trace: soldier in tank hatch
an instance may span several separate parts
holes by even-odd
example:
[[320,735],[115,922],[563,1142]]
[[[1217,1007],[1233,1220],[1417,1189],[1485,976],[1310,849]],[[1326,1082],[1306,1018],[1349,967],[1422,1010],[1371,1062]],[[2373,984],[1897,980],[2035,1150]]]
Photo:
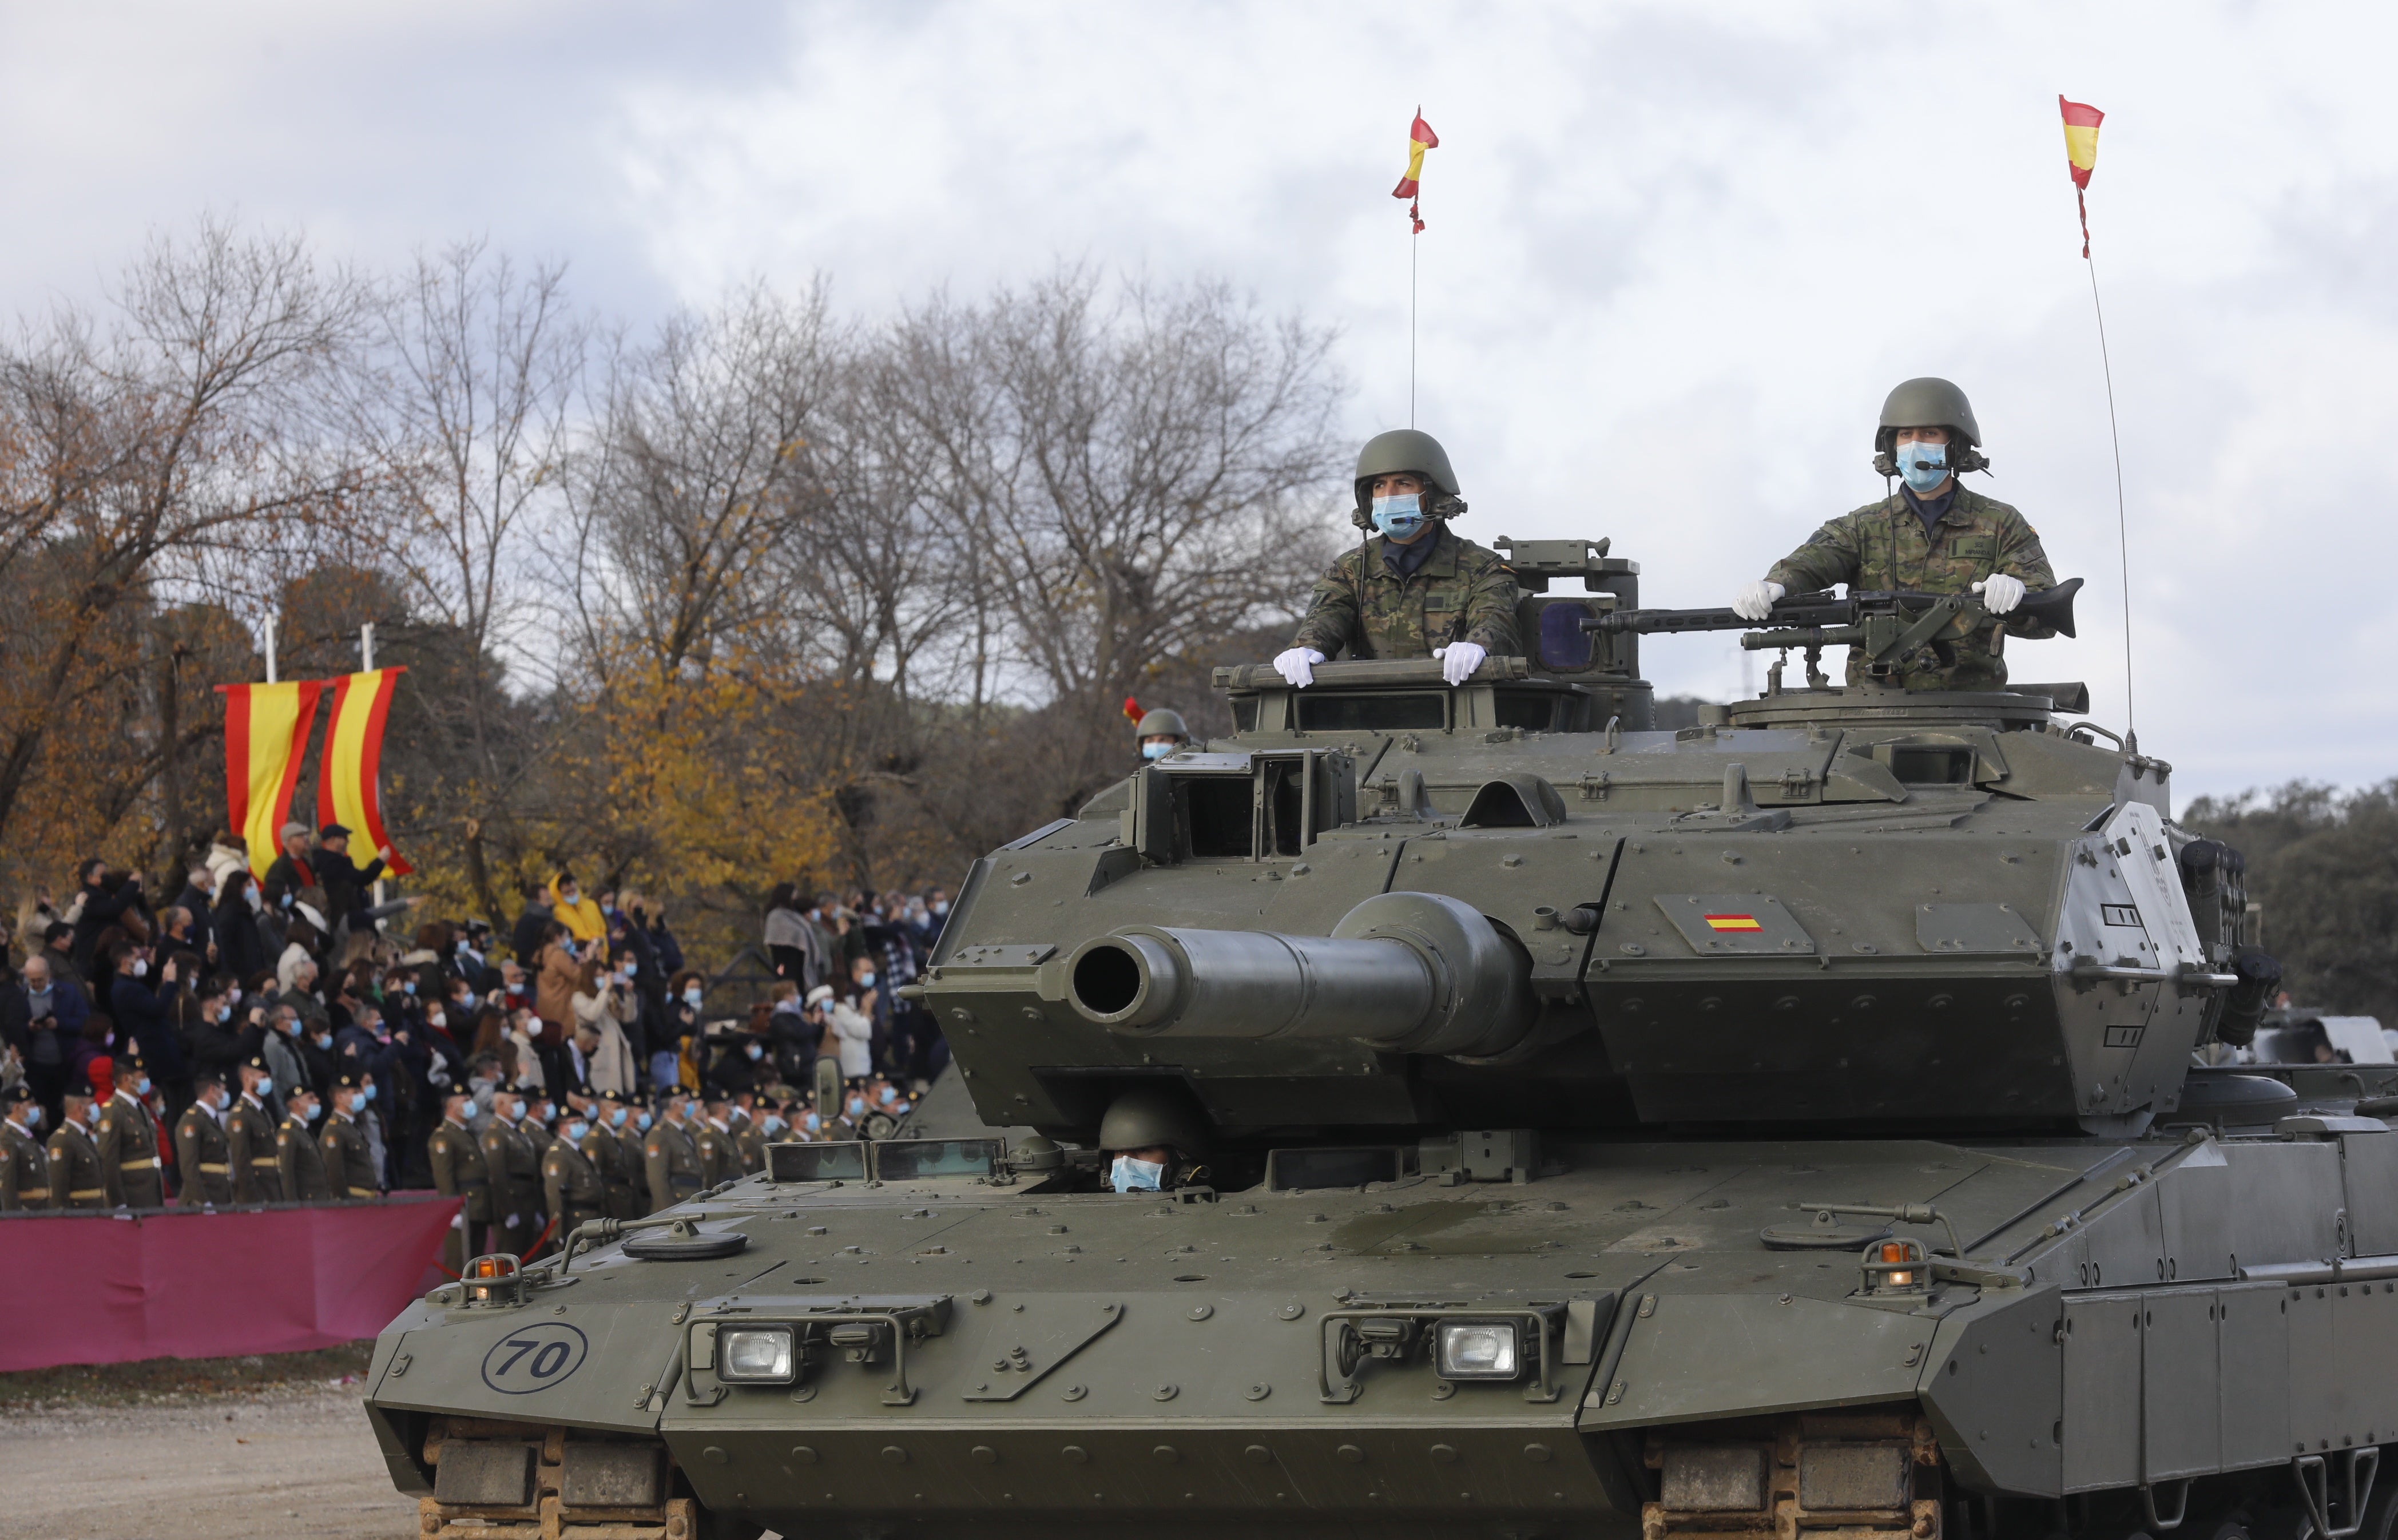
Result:
[[1446,453],[1431,435],[1407,428],[1380,434],[1366,444],[1355,466],[1354,523],[1366,534],[1357,547],[1341,554],[1316,585],[1291,647],[1276,656],[1274,666],[1287,681],[1301,689],[1313,682],[1312,668],[1346,649],[1353,659],[1440,657],[1445,680],[1453,685],[1464,682],[1489,654],[1520,654],[1515,616],[1516,583],[1498,554],[1453,534],[1448,522],[1467,510]]
[[1170,1093],[1152,1087],[1138,1087],[1121,1094],[1108,1106],[1099,1128],[1099,1144],[1104,1156],[1103,1180],[1108,1189],[1119,1193],[1167,1191],[1206,1181],[1209,1172],[1198,1162],[1208,1141],[1206,1122]]
[[[1876,431],[1874,468],[1902,482],[1892,495],[1826,523],[1761,579],[1741,588],[1731,607],[1745,619],[1765,622],[1774,602],[1790,592],[1817,590],[1844,583],[1853,591],[1978,592],[1990,617],[1960,641],[1935,640],[1904,661],[1903,679],[1907,689],[1997,689],[2008,677],[2001,654],[2005,633],[2038,639],[2056,634],[2043,623],[2004,619],[2028,590],[2053,588],[2056,582],[2035,531],[2015,508],[1962,487],[1957,477],[1987,466],[1977,423],[1963,391],[1947,380],[1925,377],[1905,381],[1888,395]],[[1851,649],[1848,678],[1852,685],[1864,679],[1865,655]]]
[[1146,710],[1135,725],[1135,736],[1141,759],[1146,763],[1163,759],[1190,745],[1192,738],[1184,720],[1178,711],[1168,709]]

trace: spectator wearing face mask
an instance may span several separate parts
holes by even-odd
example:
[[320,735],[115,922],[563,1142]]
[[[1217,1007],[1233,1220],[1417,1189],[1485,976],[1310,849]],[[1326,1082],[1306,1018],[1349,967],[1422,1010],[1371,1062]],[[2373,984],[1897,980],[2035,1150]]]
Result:
[[262,1049],[264,1033],[260,1020],[237,1018],[231,980],[221,975],[210,977],[194,992],[183,993],[178,1000],[178,1019],[187,1045],[195,1084],[200,1076],[214,1076],[222,1086],[233,1085],[240,1065]]
[[16,1049],[25,1067],[25,1083],[44,1111],[46,1121],[54,1128],[62,1118],[64,1095],[75,1047],[90,1011],[81,986],[71,974],[57,967],[54,954],[45,952],[28,958],[18,979],[0,991],[0,1041]]
[[584,895],[577,880],[571,871],[561,871],[549,885],[548,895],[553,909],[552,919],[579,943],[603,939],[607,929],[606,921],[598,903]]
[[[860,1082],[873,1071],[872,1050],[875,1029],[871,1016],[859,1009],[856,1002],[831,993],[829,986],[820,986],[826,1012],[837,1043],[838,1055],[843,1079],[853,1083]],[[871,990],[867,991],[867,1005],[870,1011]]]
[[707,1091],[711,1097],[729,1098],[753,1091],[771,1077],[771,1068],[765,1061],[767,1040],[762,1033],[746,1031],[736,1033],[711,1063],[705,1076]]
[[772,989],[773,1003],[767,1020],[768,1053],[775,1074],[785,1083],[796,1086],[810,1083],[823,1036],[822,1020],[811,1020],[798,984],[779,980]]
[[788,883],[777,884],[767,899],[762,939],[777,980],[803,986],[809,976],[810,954],[815,938],[802,911],[795,885]]
[[112,975],[109,998],[112,1018],[121,1035],[131,1037],[161,1089],[170,1119],[179,1116],[191,1099],[192,1082],[180,1034],[173,1028],[169,1010],[178,989],[179,970],[172,957],[160,966],[155,992],[149,981],[150,961],[147,950],[128,941],[113,942],[105,955]]
[[696,971],[686,970],[675,976],[670,984],[671,998],[665,1034],[661,1040],[653,1044],[651,1067],[653,1087],[659,1089],[680,1084],[681,1063],[703,1035],[705,1022],[705,981]]
[[219,882],[216,898],[209,912],[209,930],[217,946],[217,970],[236,979],[249,979],[265,970],[272,957],[257,916],[260,894],[246,867],[237,869]]

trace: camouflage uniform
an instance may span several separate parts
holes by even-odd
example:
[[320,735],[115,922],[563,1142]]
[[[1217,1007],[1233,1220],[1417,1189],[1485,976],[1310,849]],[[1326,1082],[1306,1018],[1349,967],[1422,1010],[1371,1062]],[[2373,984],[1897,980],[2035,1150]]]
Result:
[[[1828,522],[1766,574],[1794,594],[1847,584],[1852,591],[1908,590],[1942,594],[1968,592],[1972,584],[2000,572],[2015,577],[2035,592],[2054,587],[2055,579],[2035,532],[2016,509],[1959,485],[1933,539],[1903,492]],[[2003,686],[2008,674],[2001,654],[2005,632],[2034,639],[2054,635],[2052,628],[2019,617],[1985,621],[1965,640],[1931,643],[1901,662],[1901,677],[1906,689],[1992,690]],[[1846,675],[1852,685],[1866,679],[1862,651],[1852,648]],[[1944,661],[1935,649],[1952,651],[1954,659]]]
[[1391,571],[1382,555],[1390,541],[1377,534],[1341,554],[1316,586],[1292,643],[1338,658],[1345,646],[1352,658],[1420,658],[1452,642],[1473,642],[1493,655],[1519,655],[1522,651],[1516,625],[1516,584],[1500,556],[1453,534],[1445,523],[1426,536],[1435,547],[1415,572],[1403,579]]

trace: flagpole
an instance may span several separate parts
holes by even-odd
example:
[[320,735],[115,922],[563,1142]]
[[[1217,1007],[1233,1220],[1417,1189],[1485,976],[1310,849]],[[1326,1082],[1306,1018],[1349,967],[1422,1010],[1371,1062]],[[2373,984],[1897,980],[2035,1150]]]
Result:
[[1409,428],[1414,429],[1416,413],[1418,272],[1418,245],[1421,232],[1411,229],[1410,239],[1410,331]]
[[2134,683],[2131,595],[2129,581],[2127,517],[2119,434],[2111,379],[2111,369],[2095,267],[2085,246],[2084,260],[2089,272],[2107,394],[2118,498],[2119,555],[2124,623],[2123,651],[2126,696],[2127,750],[2136,753],[2136,720],[2134,700]]

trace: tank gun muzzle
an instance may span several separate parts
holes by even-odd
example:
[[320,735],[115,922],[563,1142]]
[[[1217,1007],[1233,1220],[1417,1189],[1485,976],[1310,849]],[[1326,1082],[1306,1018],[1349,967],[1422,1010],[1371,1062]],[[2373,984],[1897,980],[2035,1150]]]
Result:
[[1128,926],[1082,943],[1068,959],[1068,998],[1085,1019],[1125,1034],[1248,1038],[1347,1038],[1397,1052],[1476,1056],[1502,1053],[1528,1034],[1534,1014],[1528,955],[1478,911],[1456,898],[1427,893],[1386,893],[1368,898],[1344,916],[1328,938],[1257,931]]

